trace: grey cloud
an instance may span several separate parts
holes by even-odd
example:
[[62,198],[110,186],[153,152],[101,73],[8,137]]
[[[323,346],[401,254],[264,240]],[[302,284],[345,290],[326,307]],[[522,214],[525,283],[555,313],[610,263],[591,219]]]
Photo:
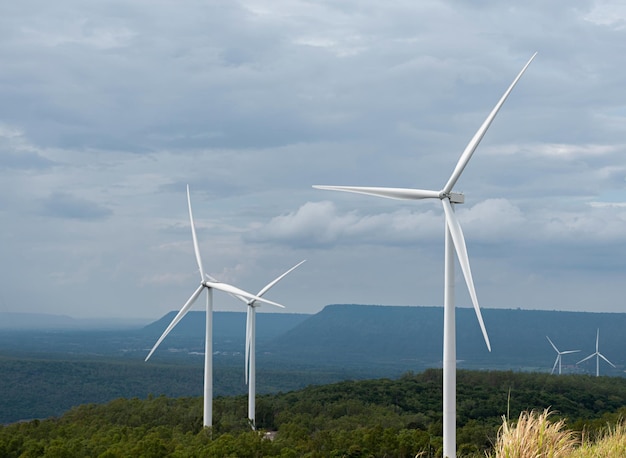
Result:
[[34,152],[22,152],[16,153],[0,150],[0,168],[26,170],[40,170],[47,169],[54,166],[56,163]]
[[94,221],[107,219],[112,215],[112,211],[108,208],[88,200],[73,196],[69,194],[61,192],[55,192],[42,201],[42,211],[44,215],[60,218],[90,221]]
[[[0,5],[0,164],[4,247],[20,246],[25,254],[38,242],[30,261],[53,267],[58,261],[45,253],[66,252],[77,243],[72,220],[98,221],[80,234],[82,244],[71,264],[109,242],[90,269],[72,280],[76,268],[64,269],[76,288],[88,291],[91,275],[108,277],[113,287],[93,302],[149,304],[140,314],[160,314],[186,294],[169,285],[145,287],[146,265],[155,265],[158,278],[194,277],[184,185],[190,183],[198,231],[212,266],[241,277],[240,265],[254,271],[251,281],[270,271],[280,272],[307,253],[307,283],[330,280],[335,287],[305,295],[313,301],[358,300],[363,280],[384,266],[385,282],[395,282],[393,291],[376,291],[381,301],[393,294],[398,301],[411,302],[418,296],[440,298],[440,290],[427,294],[442,275],[422,276],[443,259],[443,216],[439,205],[322,193],[309,188],[314,184],[441,188],[463,149],[508,84],[534,51],[540,53],[509,98],[459,181],[456,191],[466,192],[466,204],[457,207],[477,281],[490,283],[484,295],[508,299],[513,288],[519,306],[530,296],[539,304],[544,294],[563,295],[564,307],[585,307],[577,297],[587,276],[590,290],[612,291],[599,299],[603,309],[615,309],[617,288],[598,288],[598,272],[607,270],[618,279],[624,252],[625,150],[626,67],[618,57],[626,52],[625,12],[617,1],[496,2],[414,1],[229,2],[190,0],[184,8],[170,0],[34,2]],[[78,298],[57,287],[58,305],[70,313],[84,310]],[[15,251],[10,269],[20,274],[30,268]],[[510,284],[540,275],[550,280],[523,283],[528,291]],[[6,291],[19,301],[46,302]],[[173,252],[181,252],[180,265],[173,266]]]

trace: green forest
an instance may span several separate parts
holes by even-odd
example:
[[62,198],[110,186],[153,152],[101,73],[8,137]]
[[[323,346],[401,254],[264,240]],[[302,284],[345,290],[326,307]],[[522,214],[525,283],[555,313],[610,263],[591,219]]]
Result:
[[[418,374],[408,373],[398,378],[340,382],[283,393],[262,395],[257,398],[257,431],[251,431],[246,420],[247,400],[245,396],[216,397],[214,404],[214,426],[210,431],[201,427],[202,403],[199,397],[170,398],[163,396],[114,400],[106,404],[86,404],[74,408],[58,418],[17,423],[0,427],[0,457],[161,457],[165,456],[266,457],[357,457],[362,456],[389,457],[440,456],[442,441],[442,372],[435,368]],[[551,409],[555,419],[565,419],[569,428],[591,436],[609,423],[615,423],[626,414],[626,378],[576,375],[552,376],[546,374],[490,371],[458,371],[457,437],[459,456],[483,456],[492,448],[504,415],[515,419],[521,411]]]

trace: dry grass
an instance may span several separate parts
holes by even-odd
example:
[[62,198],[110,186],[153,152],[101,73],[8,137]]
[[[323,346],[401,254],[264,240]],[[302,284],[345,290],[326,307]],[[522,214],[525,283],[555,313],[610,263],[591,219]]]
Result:
[[601,458],[626,457],[626,424],[623,420],[612,426],[608,426],[595,441],[583,440],[582,444],[575,452],[571,454],[571,458]]
[[503,416],[503,423],[499,430],[497,439],[491,457],[500,458],[553,458],[570,457],[580,443],[575,433],[566,429],[564,419],[552,422],[548,419],[552,413],[547,408],[543,413],[531,412],[522,412],[515,423],[510,422],[507,418]]
[[552,413],[547,408],[543,413],[531,412],[522,412],[516,422],[511,422],[503,416],[503,423],[499,430],[497,440],[490,458],[558,458],[562,457],[573,458],[626,458],[626,420],[621,420],[613,426],[609,425],[594,439],[586,437],[579,441],[576,433],[565,428],[565,420],[560,420],[552,422],[549,418]]

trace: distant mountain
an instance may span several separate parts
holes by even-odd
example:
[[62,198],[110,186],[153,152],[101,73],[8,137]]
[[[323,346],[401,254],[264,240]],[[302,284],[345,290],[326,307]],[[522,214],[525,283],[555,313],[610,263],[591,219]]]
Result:
[[[326,306],[323,310],[267,344],[263,349],[279,359],[296,359],[310,363],[319,363],[397,367],[407,370],[421,370],[427,367],[441,367],[443,334],[443,307],[378,306],[350,304]],[[601,374],[622,376],[626,357],[626,313],[600,313],[499,309],[483,309],[483,315],[492,346],[492,353],[488,352],[472,308],[457,308],[457,356],[461,368],[509,368],[515,370],[550,370],[557,356],[545,336],[550,337],[560,350],[580,350],[582,352],[565,356],[562,363],[568,367],[595,351],[596,330],[600,328],[600,351],[619,368],[614,369],[602,362]],[[580,370],[595,371],[595,361],[582,364]]]
[[71,328],[76,326],[75,320],[68,316],[63,315],[43,314],[22,313],[0,312],[0,329],[31,329],[54,328]]
[[[0,353],[5,350],[23,353],[85,354],[144,359],[148,352],[172,320],[177,312],[170,312],[158,320],[142,327],[136,325],[132,328],[116,326],[98,321],[93,323],[55,315],[14,314],[0,325]],[[198,360],[198,353],[204,353],[205,313],[192,311],[181,320],[159,347],[158,359],[165,357],[169,359],[185,356]],[[214,351],[234,356],[244,352],[246,317],[244,312],[215,312],[213,327]],[[279,313],[257,313],[257,339],[259,343],[271,340],[283,334],[307,319],[311,315]]]
[[[427,368],[441,367],[443,332],[443,307],[336,304],[327,306],[317,314],[257,313],[257,359],[260,368],[290,367],[308,371],[311,367],[347,370],[372,376],[395,376],[407,371],[419,372]],[[619,367],[615,369],[601,361],[601,374],[625,376],[626,352],[626,313],[602,313],[498,309],[482,309],[493,352],[488,352],[472,308],[457,308],[457,354],[459,368],[534,371],[550,371],[557,355],[547,340],[548,335],[560,350],[582,350],[563,357],[564,373],[595,373],[595,360],[590,360],[576,367],[576,362],[595,352],[596,329],[600,329],[600,352]],[[45,317],[48,328],[24,330],[0,329],[0,351],[108,356],[142,360],[177,313],[171,312],[143,328],[111,330],[80,329],[69,326],[75,322],[71,318]],[[159,362],[185,359],[191,363],[200,362],[200,356],[204,351],[205,312],[198,311],[188,313],[162,343],[153,360]],[[242,312],[214,312],[213,348],[216,353],[216,363],[240,365],[243,360],[246,314]],[[48,330],[53,324],[58,330]]]
[[[65,322],[61,320],[58,329],[0,329],[0,410],[16,419],[51,414],[42,409],[41,397],[47,400],[47,406],[64,410],[75,403],[101,401],[121,396],[145,396],[149,393],[164,393],[173,396],[201,394],[205,312],[190,312],[163,342],[149,362],[143,362],[150,349],[174,317],[173,311],[157,321],[139,328],[110,330],[62,328]],[[308,385],[348,379],[396,377],[409,371],[419,373],[428,368],[442,367],[443,309],[439,307],[352,305],[328,305],[316,315],[265,313],[257,314],[257,377],[259,393],[284,391]],[[588,361],[577,367],[574,363],[595,351],[596,330],[600,328],[600,351],[616,365],[616,369],[601,361],[601,375],[623,376],[626,362],[626,314],[493,309],[483,309],[483,315],[493,350],[488,353],[472,308],[457,308],[458,369],[475,369],[550,372],[556,356],[546,335],[562,350],[581,349],[580,353],[564,355],[564,373],[595,373],[595,361]],[[243,359],[246,315],[242,312],[215,312],[214,317],[215,396],[246,392]],[[47,317],[48,327],[56,317]]]
[[105,318],[83,319],[77,319],[64,315],[37,313],[0,312],[0,330],[65,330],[88,329],[126,329],[139,327],[141,322],[137,319],[109,319]]
[[[256,313],[256,337],[259,342],[273,339],[285,333],[311,317],[307,314],[279,313]],[[213,335],[215,340],[224,341],[231,340],[245,342],[246,312],[230,312],[220,311],[213,313]],[[205,333],[205,312],[190,311],[167,336],[172,339],[194,337],[203,338]],[[143,333],[158,336],[162,334],[178,312],[172,311],[156,321],[142,328]]]

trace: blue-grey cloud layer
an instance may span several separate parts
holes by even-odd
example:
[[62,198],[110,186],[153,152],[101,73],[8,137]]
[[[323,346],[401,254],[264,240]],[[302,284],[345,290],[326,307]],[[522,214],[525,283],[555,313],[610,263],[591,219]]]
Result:
[[[465,145],[520,68],[536,50],[540,53],[505,105],[456,186],[467,198],[457,210],[466,236],[479,298],[483,306],[620,311],[626,254],[626,93],[625,89],[626,10],[618,1],[494,2],[427,1],[421,2],[188,1],[149,1],[92,3],[76,0],[34,1],[0,5],[0,213],[5,279],[2,308],[13,311],[44,311],[78,316],[127,315],[155,317],[182,304],[194,287],[197,275],[186,212],[185,184],[190,184],[204,263],[212,275],[253,291],[302,258],[310,261],[272,292],[293,311],[312,312],[329,303],[440,304],[442,300],[443,214],[437,202],[401,202],[312,190],[312,184],[391,186],[441,189]],[[458,303],[469,304],[462,282],[458,284]],[[38,289],[32,290],[32,266],[39,266]],[[221,295],[217,307],[237,307],[237,303]],[[94,283],[107,286],[93,295]]]

